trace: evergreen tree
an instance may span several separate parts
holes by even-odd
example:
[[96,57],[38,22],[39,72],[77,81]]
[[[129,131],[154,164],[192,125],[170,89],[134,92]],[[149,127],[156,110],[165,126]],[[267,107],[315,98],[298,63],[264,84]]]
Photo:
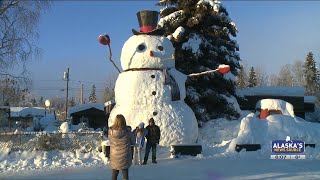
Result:
[[97,101],[96,92],[96,88],[95,84],[93,84],[91,93],[89,97],[89,102],[92,103],[96,103]]
[[36,102],[35,98],[32,98],[30,101],[32,106],[34,106],[34,107],[38,106],[37,102]]
[[45,103],[44,105],[44,98],[41,96],[38,102],[38,103],[40,107],[44,107]]
[[72,97],[70,101],[69,99],[69,107],[74,107],[76,105],[74,97]]
[[[235,25],[228,16],[228,12],[219,1],[211,1],[185,0],[161,0],[157,5],[166,7],[160,13],[159,27],[163,27],[166,36],[172,41],[175,48],[175,61],[176,69],[185,74],[197,73],[217,68],[221,64],[227,64],[231,67],[231,72],[235,77],[240,66],[239,63],[240,59],[239,54],[235,51],[239,51],[236,40],[232,40],[230,36],[236,37],[237,30]],[[239,117],[239,113],[231,102],[229,104],[227,99],[236,95],[235,90],[236,82],[231,78],[224,78],[224,76],[218,73],[214,73],[196,77],[191,77],[187,79],[186,84],[187,96],[185,101],[194,111],[200,126],[206,121],[220,117],[235,118]]]
[[258,85],[257,83],[257,79],[255,71],[253,67],[251,67],[249,74],[248,86],[250,87],[254,87]]
[[247,74],[245,71],[243,66],[241,65],[238,76],[237,77],[237,86],[241,89],[246,88],[247,86],[248,79]]
[[319,73],[316,67],[316,64],[312,52],[309,52],[304,63],[304,73],[306,86],[305,84],[306,94],[307,95],[316,95],[316,94],[319,90]]

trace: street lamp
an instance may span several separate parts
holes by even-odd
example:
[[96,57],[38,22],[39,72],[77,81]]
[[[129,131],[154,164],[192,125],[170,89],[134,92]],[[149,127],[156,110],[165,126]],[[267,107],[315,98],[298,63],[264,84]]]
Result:
[[[49,114],[50,112],[50,107],[51,103],[50,100],[46,100],[45,103],[45,105],[48,109]],[[46,109],[45,110],[46,112]]]

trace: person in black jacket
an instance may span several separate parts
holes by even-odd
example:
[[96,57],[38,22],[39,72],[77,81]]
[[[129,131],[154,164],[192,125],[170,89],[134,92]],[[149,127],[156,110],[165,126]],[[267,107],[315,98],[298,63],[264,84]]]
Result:
[[149,131],[148,132],[146,136],[147,141],[146,146],[146,150],[144,158],[144,160],[143,164],[146,164],[148,160],[149,152],[150,154],[150,150],[152,147],[152,163],[157,163],[156,160],[156,152],[157,144],[159,144],[160,136],[160,129],[155,123],[153,118],[152,117],[149,121],[149,125],[145,128]]

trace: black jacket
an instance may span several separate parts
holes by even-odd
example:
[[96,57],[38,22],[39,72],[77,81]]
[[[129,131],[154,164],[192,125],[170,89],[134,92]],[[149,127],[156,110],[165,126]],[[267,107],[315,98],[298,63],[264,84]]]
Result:
[[158,143],[159,145],[160,135],[160,129],[157,125],[153,125],[153,126],[148,125],[146,128],[148,131],[147,136],[146,134],[147,142],[147,143],[151,143],[155,144]]

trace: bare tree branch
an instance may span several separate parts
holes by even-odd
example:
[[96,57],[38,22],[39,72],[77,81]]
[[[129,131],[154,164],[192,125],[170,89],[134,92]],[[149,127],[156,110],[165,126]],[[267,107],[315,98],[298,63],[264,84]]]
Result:
[[0,15],[4,14],[8,9],[16,5],[16,3],[17,5],[19,1],[17,0],[12,0],[11,3],[9,0],[5,2],[9,2],[8,4],[4,5],[1,4],[0,11]]
[[8,73],[4,73],[0,72],[0,76],[9,76],[13,78],[20,79],[21,78],[22,79],[26,79],[26,77],[20,76],[16,76]]
[[[8,70],[15,66],[13,65],[21,64],[23,68],[23,75],[26,71],[26,64],[33,59],[40,57],[40,50],[36,45],[36,41],[38,38],[37,25],[39,22],[41,13],[45,11],[49,7],[51,2],[47,0],[35,0],[33,1],[15,0],[0,1],[0,70]],[[13,74],[12,77],[16,77]]]

